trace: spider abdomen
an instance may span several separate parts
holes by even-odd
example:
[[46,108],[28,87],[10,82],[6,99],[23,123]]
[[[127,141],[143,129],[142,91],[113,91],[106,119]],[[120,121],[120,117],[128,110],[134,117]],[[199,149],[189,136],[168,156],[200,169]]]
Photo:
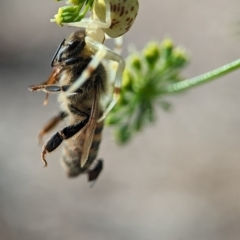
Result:
[[[124,35],[131,27],[134,22],[138,12],[139,6],[138,0],[108,0],[109,4],[110,4],[111,20],[111,24],[109,28],[103,28],[103,30],[109,37],[114,38]],[[93,18],[100,20],[100,21],[104,22],[106,18],[106,11],[105,0],[96,0],[94,1],[93,10]]]

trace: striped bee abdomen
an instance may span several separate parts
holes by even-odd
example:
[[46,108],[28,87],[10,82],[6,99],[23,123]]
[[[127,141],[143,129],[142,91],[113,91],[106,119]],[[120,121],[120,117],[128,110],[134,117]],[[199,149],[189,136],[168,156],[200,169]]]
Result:
[[73,137],[65,142],[63,150],[62,159],[62,163],[64,167],[66,170],[68,177],[75,177],[79,175],[79,174],[86,173],[96,158],[98,153],[99,146],[101,142],[102,131],[104,126],[104,122],[102,120],[101,122],[96,124],[96,126],[94,134],[92,143],[90,149],[88,158],[83,168],[82,166],[81,168],[80,161],[82,153],[82,149],[86,135],[84,133],[84,128],[82,131],[77,137]]

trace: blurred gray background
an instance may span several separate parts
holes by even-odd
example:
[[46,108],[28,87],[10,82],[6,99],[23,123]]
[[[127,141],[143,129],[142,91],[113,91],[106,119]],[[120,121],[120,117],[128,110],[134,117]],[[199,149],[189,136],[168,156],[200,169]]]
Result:
[[[90,189],[85,175],[75,179],[67,179],[59,161],[60,149],[48,156],[49,167],[43,170],[40,155],[41,148],[36,144],[36,134],[46,121],[58,111],[58,103],[53,95],[47,107],[42,106],[44,93],[28,93],[27,86],[45,81],[50,72],[50,61],[60,41],[74,29],[62,28],[48,21],[56,13],[60,4],[50,0],[0,1],[0,78],[1,82],[0,105],[0,239],[9,240],[22,239],[26,240],[39,239],[60,240],[64,239],[105,240],[119,239],[153,240],[157,239],[166,240],[239,240],[240,236],[240,117],[239,104],[240,70],[216,81],[170,99],[174,107],[172,112],[166,113],[158,110],[158,121],[136,137],[125,147],[118,147],[114,142],[110,129],[104,129],[104,136],[99,155],[105,159],[105,168],[94,187]],[[139,50],[150,40],[161,40],[166,36],[172,37],[176,43],[188,49],[192,61],[183,74],[187,77],[192,77],[223,65],[240,57],[240,37],[236,34],[240,29],[240,2],[236,0],[203,0],[199,1],[181,0],[176,1],[160,0],[140,0],[140,11],[134,26],[125,36],[124,55],[126,57],[128,43],[134,43]]]

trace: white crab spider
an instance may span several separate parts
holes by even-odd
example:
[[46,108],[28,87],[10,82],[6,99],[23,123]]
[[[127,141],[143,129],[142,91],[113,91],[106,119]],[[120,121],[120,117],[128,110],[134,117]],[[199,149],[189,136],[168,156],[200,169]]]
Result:
[[118,64],[114,81],[114,89],[110,104],[105,111],[102,116],[98,121],[102,121],[112,109],[116,103],[119,96],[120,92],[122,77],[123,72],[125,67],[125,62],[123,58],[118,54],[122,50],[118,49],[118,53],[114,52],[109,49],[103,44],[105,39],[105,33],[107,37],[118,39],[117,45],[121,47],[121,38],[117,38],[125,34],[129,30],[133,23],[137,15],[139,6],[138,0],[95,0],[93,4],[92,13],[91,18],[87,18],[83,19],[79,22],[69,23],[63,23],[63,25],[78,27],[82,27],[86,28],[86,35],[85,40],[87,49],[93,57],[91,61],[81,75],[68,90],[68,94],[73,92],[77,89],[89,78],[91,74],[97,67],[103,59],[111,60],[118,63]]

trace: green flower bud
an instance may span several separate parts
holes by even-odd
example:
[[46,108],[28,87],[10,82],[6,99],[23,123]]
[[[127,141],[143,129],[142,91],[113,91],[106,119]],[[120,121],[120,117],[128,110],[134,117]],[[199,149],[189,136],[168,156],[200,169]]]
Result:
[[175,48],[173,52],[173,60],[174,66],[179,67],[181,67],[185,65],[188,61],[188,59],[186,53],[183,49],[179,48]]
[[147,63],[148,63],[150,67],[154,67],[156,63],[160,57],[160,51],[159,44],[156,42],[150,42],[147,47],[143,50],[143,54],[145,58]]
[[172,53],[173,47],[174,49],[174,44],[172,40],[170,39],[166,39],[162,42],[161,47],[161,51],[162,55],[167,62]]
[[62,25],[63,20],[62,13],[61,9],[59,9],[58,14],[57,13],[54,17],[54,19],[50,20],[55,22],[59,25]]
[[135,54],[131,57],[131,64],[133,68],[139,71],[141,70],[142,66],[141,65],[141,61],[139,56]]
[[128,127],[130,127],[126,124],[124,125],[123,125],[119,128],[116,130],[115,135],[116,139],[119,144],[124,144],[128,142],[131,137],[131,133]]
[[126,68],[123,74],[122,83],[122,89],[125,90],[130,90],[130,91],[132,90],[132,86],[134,79],[134,78],[130,72],[130,70],[129,72]]
[[76,7],[74,6],[65,6],[60,8],[59,7],[58,13],[53,17],[55,18],[50,21],[54,22],[58,23],[56,24],[62,25],[62,23],[67,22],[73,21],[75,17],[76,13]]

